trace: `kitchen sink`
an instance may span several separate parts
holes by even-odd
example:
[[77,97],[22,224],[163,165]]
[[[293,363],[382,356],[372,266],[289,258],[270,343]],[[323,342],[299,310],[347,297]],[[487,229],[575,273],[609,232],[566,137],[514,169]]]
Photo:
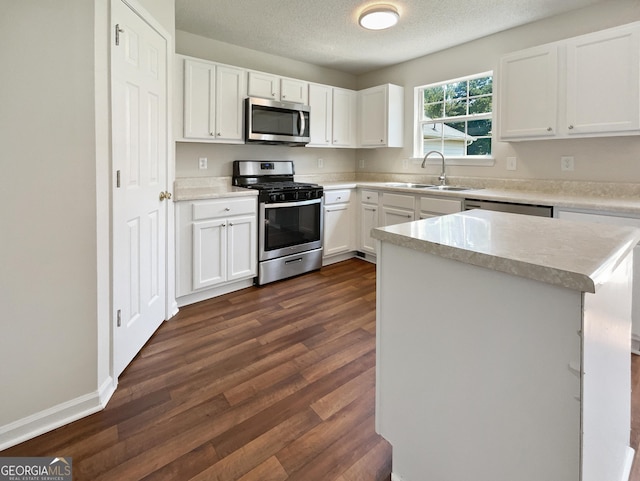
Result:
[[387,182],[383,185],[390,187],[396,187],[411,188],[428,190],[447,191],[455,191],[478,190],[477,188],[459,186],[445,185],[421,184],[417,183],[395,182]]
[[439,185],[435,186],[430,186],[425,188],[429,190],[450,191],[458,191],[475,190],[479,190],[474,188],[468,187],[454,186],[448,185]]
[[384,186],[393,187],[415,188],[424,188],[437,187],[432,184],[421,184],[415,183],[393,182],[386,182]]

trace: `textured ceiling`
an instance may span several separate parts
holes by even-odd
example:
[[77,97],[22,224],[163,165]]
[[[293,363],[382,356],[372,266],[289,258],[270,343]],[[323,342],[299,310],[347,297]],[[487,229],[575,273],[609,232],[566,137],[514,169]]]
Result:
[[[359,74],[415,58],[537,20],[600,2],[604,0],[392,0],[388,1],[362,0],[176,0],[176,29],[240,46],[354,74]],[[357,25],[357,17],[365,7],[378,3],[394,3],[400,12],[400,21],[393,29],[380,31],[367,31]]]

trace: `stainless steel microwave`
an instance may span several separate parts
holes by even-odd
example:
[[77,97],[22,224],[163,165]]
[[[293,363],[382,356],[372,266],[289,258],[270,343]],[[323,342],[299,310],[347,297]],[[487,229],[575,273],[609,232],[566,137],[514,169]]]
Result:
[[302,104],[287,102],[281,102],[260,98],[250,97],[245,100],[245,141],[268,144],[304,145],[310,142],[309,124],[310,107]]

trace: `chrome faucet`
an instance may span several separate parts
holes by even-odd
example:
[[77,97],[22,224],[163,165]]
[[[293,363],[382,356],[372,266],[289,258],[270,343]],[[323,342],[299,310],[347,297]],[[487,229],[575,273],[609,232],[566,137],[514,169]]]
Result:
[[442,170],[440,175],[438,178],[439,181],[442,186],[446,185],[445,161],[445,159],[444,155],[439,151],[433,150],[428,152],[427,152],[424,157],[423,161],[421,165],[422,168],[425,168],[426,161],[428,156],[434,153],[440,155],[440,156],[442,160]]

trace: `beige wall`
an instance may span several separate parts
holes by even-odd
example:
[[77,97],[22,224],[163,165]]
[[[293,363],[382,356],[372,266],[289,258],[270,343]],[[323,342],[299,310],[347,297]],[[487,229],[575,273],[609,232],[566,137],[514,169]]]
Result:
[[327,68],[274,55],[268,54],[195,35],[184,31],[176,30],[176,53],[195,57],[254,70],[266,72],[288,77],[350,89],[356,88],[356,76]]
[[0,74],[0,153],[3,181],[0,190],[0,262],[2,319],[0,325],[0,383],[3,392],[0,413],[0,426],[97,390],[97,248],[94,83],[94,4],[85,0],[24,0],[19,2],[4,2],[0,16],[0,50],[4,65]]
[[[414,87],[489,70],[496,72],[499,56],[509,52],[623,24],[640,20],[640,3],[636,0],[615,0],[516,28],[437,53],[358,77],[358,89],[385,83],[396,83],[405,87],[405,149],[393,149],[359,150],[357,159],[365,159],[365,169],[358,171],[402,173],[406,174],[437,173],[440,168],[434,165],[422,170],[418,162],[409,162],[409,169],[403,169],[402,160],[413,156],[413,103]],[[640,182],[640,136],[593,139],[534,141],[516,143],[494,142],[495,167],[452,166],[447,169],[450,175],[487,177]],[[574,172],[561,172],[560,167],[560,156],[575,156],[575,168]],[[506,171],[506,157],[517,157],[517,171]]]

